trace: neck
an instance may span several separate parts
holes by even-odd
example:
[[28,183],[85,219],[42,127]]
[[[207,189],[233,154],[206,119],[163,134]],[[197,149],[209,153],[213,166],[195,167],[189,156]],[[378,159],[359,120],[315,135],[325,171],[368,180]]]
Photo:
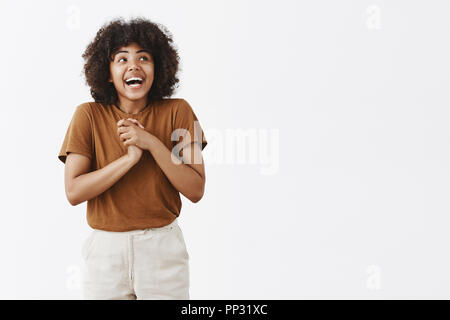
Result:
[[143,97],[142,99],[132,101],[134,100],[123,99],[119,97],[119,102],[118,100],[117,106],[123,111],[130,114],[137,114],[147,106],[147,97]]

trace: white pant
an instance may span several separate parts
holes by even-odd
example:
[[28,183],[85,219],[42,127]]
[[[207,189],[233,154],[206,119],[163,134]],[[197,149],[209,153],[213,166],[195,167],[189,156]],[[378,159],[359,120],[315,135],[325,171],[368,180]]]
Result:
[[83,245],[82,254],[85,264],[83,272],[83,291],[85,299],[189,299],[189,257],[182,232],[176,218],[171,224],[160,228],[152,228],[122,232],[113,232],[93,229]]

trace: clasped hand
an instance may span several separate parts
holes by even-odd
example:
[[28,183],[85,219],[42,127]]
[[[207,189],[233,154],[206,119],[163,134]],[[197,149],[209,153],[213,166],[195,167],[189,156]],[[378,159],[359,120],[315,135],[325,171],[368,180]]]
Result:
[[122,119],[117,122],[118,129],[117,130],[120,139],[125,146],[135,145],[144,150],[148,149],[147,148],[147,143],[151,134],[145,130],[144,126],[137,120],[132,118]]

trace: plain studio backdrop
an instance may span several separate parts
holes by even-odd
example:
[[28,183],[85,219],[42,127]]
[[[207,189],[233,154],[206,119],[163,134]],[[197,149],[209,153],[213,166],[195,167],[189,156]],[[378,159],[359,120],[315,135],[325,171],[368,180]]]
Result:
[[179,87],[173,96],[187,99],[198,117],[209,143],[203,153],[206,171],[206,188],[203,200],[194,204],[182,195],[183,206],[179,220],[190,256],[191,299],[430,298],[450,298],[449,217],[450,167],[449,138],[450,34],[449,1],[347,1],[207,1],[4,1],[0,1],[2,126],[1,187],[1,230],[0,299],[81,299],[80,281],[82,264],[81,246],[90,229],[86,221],[86,202],[71,207],[64,192],[64,164],[56,158],[76,106],[92,100],[82,74],[82,53],[101,25],[114,18],[142,16],[169,28],[181,58]]

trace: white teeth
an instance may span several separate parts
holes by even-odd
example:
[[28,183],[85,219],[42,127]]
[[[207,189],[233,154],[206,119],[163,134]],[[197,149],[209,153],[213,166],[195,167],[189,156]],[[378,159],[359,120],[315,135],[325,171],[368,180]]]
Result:
[[127,82],[131,80],[137,80],[142,81],[142,79],[137,77],[133,77],[125,80]]

